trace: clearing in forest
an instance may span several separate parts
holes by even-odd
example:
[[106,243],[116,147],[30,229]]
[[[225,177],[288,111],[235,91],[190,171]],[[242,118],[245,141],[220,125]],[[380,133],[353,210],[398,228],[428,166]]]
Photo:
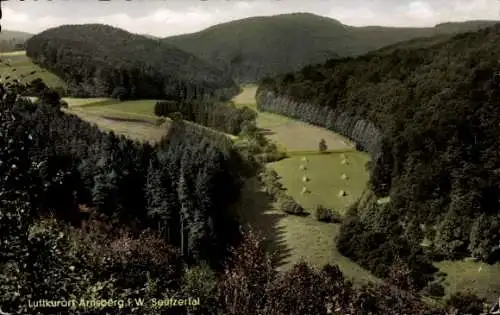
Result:
[[338,252],[335,246],[335,237],[339,234],[340,224],[330,224],[317,221],[313,216],[304,217],[289,215],[276,208],[270,200],[268,195],[259,189],[257,180],[250,180],[246,182],[238,208],[242,221],[248,223],[260,232],[265,239],[266,248],[272,254],[278,270],[287,270],[299,261],[303,260],[314,266],[320,268],[329,263],[338,265],[345,276],[358,282],[379,281],[375,276]]
[[[282,148],[289,152],[309,150],[310,151],[317,151],[320,139],[325,139],[328,149],[337,151],[344,150],[352,151],[354,147],[353,143],[349,139],[327,129],[316,126],[281,115],[260,111],[257,120],[257,127],[261,128],[262,132],[267,135],[269,139],[277,143]],[[255,95],[257,87],[253,85],[243,87],[243,92],[236,96],[232,100],[236,106],[246,106],[256,110]]]
[[[4,78],[8,76],[12,79],[17,79],[28,82],[37,78],[41,78],[46,85],[52,88],[60,87],[64,87],[65,85],[64,81],[57,76],[43,69],[36,65],[26,56],[25,51],[17,51],[13,52],[0,53],[0,76]],[[37,71],[34,74],[30,75],[31,71]]]
[[156,119],[140,116],[128,114],[123,114],[119,112],[100,110],[93,110],[75,107],[65,110],[67,113],[74,114],[84,120],[95,124],[104,131],[112,131],[118,134],[123,135],[135,140],[153,142],[157,142],[168,132],[169,120],[158,126]]
[[469,289],[479,295],[492,300],[497,299],[500,294],[500,263],[498,263],[491,265],[484,263],[465,260],[460,261],[446,261],[438,262],[434,264],[439,270],[447,275],[444,280],[444,285],[447,296],[448,295],[455,292]]
[[[281,177],[281,182],[287,190],[287,194],[292,197],[308,211],[314,214],[314,210],[316,206],[321,205],[338,211],[343,214],[347,208],[359,199],[368,182],[369,176],[365,166],[369,159],[367,154],[360,152],[349,152],[344,154],[331,154],[307,156],[307,162],[303,161],[303,157],[295,156],[276,162],[269,164]],[[303,187],[306,187],[309,192],[304,194],[302,192]],[[338,196],[341,191],[345,192],[345,196]],[[341,164],[345,156],[346,164]]]
[[[268,196],[260,190],[256,181],[252,180],[246,184],[239,207],[242,219],[261,231],[266,240],[268,250],[275,255],[275,262],[279,269],[286,269],[302,259],[319,268],[328,263],[337,265],[347,277],[360,281],[378,281],[372,274],[338,252],[335,247],[335,237],[339,234],[340,224],[330,224],[317,221],[314,215],[314,206],[321,205],[342,211],[358,198],[366,186],[368,175],[364,165],[369,159],[368,155],[354,150],[347,139],[326,129],[305,123],[280,115],[258,111],[257,125],[268,137],[289,153],[291,157],[268,165],[282,177],[281,181],[287,189],[286,193],[295,198],[311,215],[303,217],[286,214],[269,201]],[[245,86],[242,93],[232,99],[236,106],[247,106],[256,110],[255,99],[256,86]],[[329,150],[347,151],[344,153],[318,154],[318,145],[321,138],[325,139]],[[305,185],[311,192],[303,195],[301,191]],[[339,197],[338,193],[342,190],[346,191],[347,195]],[[349,163],[341,164],[346,157]]]

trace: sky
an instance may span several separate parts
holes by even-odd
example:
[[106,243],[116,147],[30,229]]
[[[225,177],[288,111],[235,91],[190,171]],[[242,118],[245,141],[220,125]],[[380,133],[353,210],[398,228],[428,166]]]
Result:
[[103,23],[119,27],[134,33],[149,34],[160,37],[196,32],[216,24],[253,16],[267,16],[286,13],[307,12],[336,19],[345,24],[356,26],[376,25],[389,26],[411,26],[415,27],[432,26],[442,22],[472,20],[500,20],[500,0],[341,0],[251,0],[243,1],[221,0],[112,0],[108,1],[88,0],[45,0],[37,1],[1,0],[3,9],[2,28],[6,30],[14,30],[37,33],[49,28],[65,24]]

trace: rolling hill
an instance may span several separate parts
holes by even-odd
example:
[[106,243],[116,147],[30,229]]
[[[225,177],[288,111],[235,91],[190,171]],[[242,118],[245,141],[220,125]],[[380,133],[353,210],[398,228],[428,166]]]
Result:
[[253,82],[263,77],[298,70],[309,64],[321,63],[330,58],[359,55],[382,47],[413,38],[432,36],[440,34],[452,34],[480,28],[492,25],[494,21],[474,21],[459,23],[444,23],[433,27],[421,28],[385,27],[376,26],[360,27],[345,25],[336,20],[308,13],[295,13],[278,15],[267,17],[253,17],[220,24],[196,33],[167,37],[163,41],[195,55],[229,72],[237,82]]
[[[337,131],[354,140],[372,155],[370,186],[356,208],[351,209],[351,220],[346,220],[336,246],[339,251],[381,277],[387,276],[387,265],[397,256],[408,261],[414,270],[414,280],[421,283],[432,269],[425,261],[460,260],[467,257],[488,263],[500,262],[500,199],[500,159],[498,153],[500,129],[498,106],[500,99],[500,24],[482,30],[455,35],[449,39],[420,47],[402,43],[400,49],[384,49],[361,56],[330,60],[321,65],[306,67],[300,71],[263,80],[257,92],[258,109],[289,116]],[[379,204],[378,199],[390,196],[390,203]],[[500,290],[498,286],[489,290]]]
[[206,95],[231,96],[240,90],[231,78],[218,69],[192,55],[165,43],[128,32],[118,28],[100,24],[87,24],[85,25],[64,25],[44,31],[32,37],[27,41],[26,54],[36,64],[61,77],[67,84],[69,95],[80,97],[100,97],[109,96],[127,98],[149,98],[156,99]]

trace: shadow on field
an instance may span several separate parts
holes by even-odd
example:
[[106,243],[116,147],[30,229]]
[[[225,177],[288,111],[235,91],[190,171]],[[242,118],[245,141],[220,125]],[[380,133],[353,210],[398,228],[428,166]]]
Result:
[[249,179],[243,188],[241,202],[239,208],[240,215],[243,222],[248,222],[251,226],[257,230],[264,239],[264,245],[267,250],[272,256],[273,265],[276,267],[282,266],[287,258],[291,257],[291,250],[287,245],[284,236],[285,232],[283,227],[279,225],[279,221],[287,216],[286,214],[273,210],[272,201],[271,196],[265,192],[261,191],[258,179]]
[[123,122],[140,123],[155,126],[159,125],[157,124],[143,119],[131,118],[114,117],[114,116],[101,115],[102,118],[109,120],[120,122]]
[[276,134],[275,132],[270,129],[264,128],[259,128],[258,133],[259,133],[265,136],[268,136]]

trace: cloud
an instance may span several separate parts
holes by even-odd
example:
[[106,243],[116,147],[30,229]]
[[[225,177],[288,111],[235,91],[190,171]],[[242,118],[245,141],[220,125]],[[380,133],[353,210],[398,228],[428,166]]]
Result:
[[2,9],[2,13],[3,21],[14,23],[25,23],[29,21],[29,16],[20,12],[17,12],[7,7]]
[[431,5],[425,2],[421,1],[412,1],[408,6],[408,10],[407,15],[412,18],[414,19],[421,20],[429,20],[434,18],[436,14],[433,9]]
[[[498,19],[500,10],[500,1],[492,0],[373,0],[369,1],[355,0],[348,1],[332,0],[315,0],[303,1],[287,0],[286,6],[283,1],[268,0],[226,1],[211,0],[207,1],[142,1],[117,3],[111,2],[89,6],[75,0],[75,2],[59,2],[57,6],[55,2],[34,2],[29,7],[23,2],[4,2],[2,25],[4,29],[18,30],[37,33],[45,29],[63,24],[101,23],[113,25],[135,33],[146,33],[162,37],[199,31],[212,25],[252,16],[262,16],[296,12],[308,12],[337,19],[345,24],[357,26],[367,25],[416,26],[432,26],[440,22],[473,19]],[[80,13],[75,16],[74,11]]]

